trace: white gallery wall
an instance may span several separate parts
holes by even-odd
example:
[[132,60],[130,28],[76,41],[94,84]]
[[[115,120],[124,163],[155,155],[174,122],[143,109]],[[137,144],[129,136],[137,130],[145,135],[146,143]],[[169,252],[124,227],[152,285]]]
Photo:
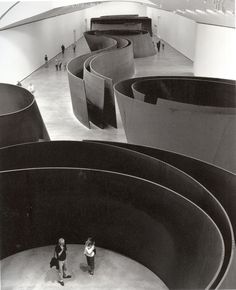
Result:
[[85,10],[85,17],[87,20],[87,29],[90,29],[90,19],[92,18],[99,17],[105,15],[112,15],[133,14],[137,14],[140,16],[147,16],[147,6],[146,6],[142,4],[131,2],[109,2],[101,4],[100,5],[89,8]]
[[212,77],[221,78],[236,79],[236,40],[235,29],[227,27],[215,26],[214,25],[198,24],[197,26],[196,47],[195,51],[194,74],[196,76],[208,76]]
[[77,39],[81,37],[84,30],[90,28],[90,18],[103,15],[120,14],[137,14],[141,16],[148,16],[152,18],[154,36],[156,34],[173,47],[194,62],[194,74],[197,76],[206,76],[236,79],[235,72],[236,63],[235,58],[236,52],[235,41],[235,29],[218,26],[199,24],[194,21],[182,16],[166,11],[145,6],[139,3],[129,2],[124,3],[120,2],[107,2],[87,9],[33,23],[21,26],[0,32],[0,82],[14,83],[26,77],[42,65],[44,64],[44,55],[47,54],[50,59],[57,55],[60,51],[61,44],[68,46],[74,42],[74,35],[73,30],[76,30],[76,35]]
[[166,11],[149,7],[148,7],[147,11],[147,15],[152,19],[153,29],[154,33],[188,58],[194,61],[197,26],[196,22],[180,15],[175,14],[171,12]]
[[66,47],[72,44],[74,40],[74,35],[73,31],[75,28],[77,38],[81,37],[84,30],[84,11],[79,11],[29,24],[3,31],[0,31],[0,49],[1,53],[0,60],[0,82],[3,82],[15,84],[17,80],[21,80],[30,74],[42,65],[44,64],[44,55],[47,54],[49,59],[58,54],[61,50],[61,44],[63,43]]
[[63,43],[66,47],[72,44],[74,40],[74,35],[73,30],[76,30],[76,35],[77,39],[81,37],[86,27],[89,29],[91,17],[98,17],[102,15],[117,14],[138,14],[141,16],[146,16],[146,6],[138,3],[126,2],[127,3],[114,2],[112,3],[108,2],[83,10],[60,16],[25,25],[3,31],[0,31],[0,49],[1,53],[0,60],[0,82],[16,84],[17,81],[23,79],[44,64],[44,55],[47,54],[50,59],[57,55],[61,50],[61,44]]

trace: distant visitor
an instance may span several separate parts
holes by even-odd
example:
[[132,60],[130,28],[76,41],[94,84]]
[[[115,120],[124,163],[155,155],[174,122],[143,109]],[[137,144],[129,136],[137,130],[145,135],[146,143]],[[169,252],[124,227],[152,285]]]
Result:
[[76,50],[76,44],[74,42],[73,47],[73,51],[75,54]]
[[159,40],[156,45],[157,45],[157,49],[159,53],[160,52],[160,48],[161,44],[160,40]]
[[65,48],[64,44],[61,45],[62,55],[64,55],[65,49]]
[[48,65],[48,57],[46,53],[44,58],[45,62],[45,66],[47,69]]
[[29,90],[31,94],[34,94],[35,92],[34,85],[31,83],[30,83],[27,89],[28,89],[28,92]]

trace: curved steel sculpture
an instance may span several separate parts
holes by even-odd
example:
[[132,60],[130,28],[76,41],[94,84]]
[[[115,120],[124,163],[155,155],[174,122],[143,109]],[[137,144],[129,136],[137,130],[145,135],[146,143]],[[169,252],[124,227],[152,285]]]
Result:
[[134,72],[134,64],[132,43],[128,40],[116,37],[94,36],[91,48],[94,52],[77,57],[70,61],[67,67],[69,83],[72,101],[73,110],[75,115],[82,124],[89,128],[90,128],[90,121],[101,128],[103,128],[110,125],[116,128],[117,126],[115,104],[113,87],[114,81],[118,81],[132,76]]
[[0,83],[0,147],[16,144],[41,141],[50,139],[43,121],[35,99],[33,95],[27,90],[13,85]]
[[128,142],[138,144],[151,146],[180,153],[206,161],[231,171],[236,172],[236,157],[234,153],[236,146],[236,140],[235,136],[236,128],[236,112],[235,81],[219,79],[192,77],[157,77],[135,78],[119,82],[115,86],[115,92]]
[[91,18],[90,24],[91,30],[99,30],[118,29],[141,29],[149,32],[152,37],[152,19],[148,17],[145,17],[139,16],[136,14],[132,14],[134,15],[113,15],[101,16],[98,18]]
[[98,30],[94,30],[88,31],[84,33],[85,38],[91,50],[93,51],[94,45],[94,41],[96,41],[97,37],[107,35],[105,36],[116,37],[123,37],[128,40],[132,41],[134,54],[134,58],[140,58],[145,57],[152,56],[156,54],[156,51],[150,35],[147,31],[143,30],[120,30],[116,29],[118,30],[104,30],[100,31]]
[[[53,243],[58,235],[64,234],[70,243],[79,243],[88,235],[95,234],[98,245],[124,254],[142,263],[159,276],[170,289],[216,288],[223,285],[227,288],[235,287],[236,283],[234,275],[235,267],[234,253],[235,249],[233,229],[236,229],[234,193],[236,185],[236,177],[228,172],[198,160],[166,151],[137,145],[104,142],[100,144],[89,142],[78,142],[59,141],[55,142],[32,143],[0,149],[0,169],[1,203],[6,211],[1,213],[1,225],[3,230],[2,257],[24,249]],[[60,233],[60,221],[65,218],[69,228]],[[14,231],[20,221],[23,226],[22,231]],[[20,201],[15,205],[20,193]]]

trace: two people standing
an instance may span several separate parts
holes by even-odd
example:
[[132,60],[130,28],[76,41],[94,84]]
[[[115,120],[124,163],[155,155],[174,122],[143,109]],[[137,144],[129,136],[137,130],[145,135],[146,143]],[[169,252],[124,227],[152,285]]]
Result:
[[57,58],[56,57],[55,62],[56,71],[61,70],[62,64],[62,60],[61,60]]
[[165,45],[163,41],[161,43],[161,40],[160,40],[156,43],[157,47],[157,51],[160,52],[160,51],[161,46],[163,51],[164,51]]
[[[60,70],[61,72],[63,62],[62,59],[58,59],[56,56],[55,63],[56,71]],[[65,47],[63,43],[61,46],[62,56],[64,58],[65,51]],[[64,70],[66,70],[66,62],[64,62]]]
[[[57,259],[58,263],[58,272],[59,278],[58,283],[63,286],[64,286],[64,280],[65,278],[69,278],[73,277],[69,274],[68,275],[67,260],[67,247],[64,238],[59,238],[58,243],[55,247],[54,256]],[[89,274],[92,275],[94,274],[95,264],[95,258],[96,252],[95,241],[92,237],[88,238],[85,244],[84,253],[85,256],[87,260]]]

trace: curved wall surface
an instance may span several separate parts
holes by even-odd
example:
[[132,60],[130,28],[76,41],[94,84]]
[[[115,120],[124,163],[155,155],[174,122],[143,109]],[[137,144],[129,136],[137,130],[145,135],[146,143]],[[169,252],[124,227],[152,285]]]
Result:
[[67,68],[69,84],[72,104],[72,106],[74,114],[81,123],[87,127],[90,128],[90,126],[88,114],[87,102],[85,90],[85,87],[83,79],[83,64],[86,59],[89,55],[87,53],[86,55],[80,56],[74,59],[68,63]]
[[[230,289],[236,285],[234,276],[235,266],[233,258],[233,253],[235,249],[232,227],[236,230],[234,194],[236,183],[235,175],[200,161],[184,156],[170,152],[147,147],[116,143],[100,144],[88,142],[78,142],[59,141],[13,146],[0,150],[0,171],[7,170],[1,174],[0,186],[4,189],[8,175],[13,174],[9,179],[14,180],[15,173],[20,174],[13,186],[22,183],[20,191],[25,192],[24,185],[30,192],[24,200],[38,191],[46,198],[63,201],[62,197],[65,196],[69,206],[75,202],[70,201],[71,192],[75,191],[80,200],[80,193],[91,192],[86,195],[90,201],[83,200],[89,206],[90,202],[97,205],[93,218],[89,219],[89,227],[92,231],[96,231],[96,239],[104,246],[112,245],[111,249],[126,254],[147,266],[159,276],[172,289],[180,288],[184,289],[205,288],[204,282],[212,275],[212,281],[208,283],[214,288],[224,283]],[[142,208],[142,212],[150,218],[150,213],[155,214],[157,223],[166,224],[166,218],[162,211],[166,211],[168,215],[168,222],[172,224],[168,230],[168,235],[161,231],[151,230],[149,236],[143,230],[142,225],[148,229],[154,224],[153,216],[147,221],[148,225],[138,223],[145,218],[131,220],[140,230],[130,230],[128,225],[116,224],[120,219],[127,223],[127,216],[136,217],[130,208],[128,213],[122,209],[123,205],[119,204],[123,217],[111,206],[114,217],[109,212],[109,221],[118,219],[113,225],[116,230],[120,229],[123,234],[128,236],[121,238],[129,241],[125,249],[116,245],[114,241],[101,239],[102,231],[94,220],[99,211],[103,212],[99,198],[103,198],[105,183],[106,193],[113,195],[117,185],[120,197],[124,196],[125,205],[133,206],[134,194],[141,204],[147,206],[148,212]],[[162,202],[172,208],[172,202],[169,198],[165,188],[169,188],[172,194],[178,193],[178,197],[186,198],[198,206],[212,218],[221,233],[224,244],[224,256],[220,254],[220,244],[213,251],[214,245],[211,230],[207,229],[209,236],[202,232],[196,237],[194,232],[205,229],[203,215],[198,222],[202,221],[201,226],[196,225],[195,217],[188,219],[193,214],[177,199],[173,202],[175,207],[179,207],[180,212],[173,213],[172,210],[162,208]],[[158,246],[163,243],[159,240],[160,234],[163,238],[164,249],[161,245],[162,254],[156,249],[158,257],[150,260],[151,247],[144,247],[146,252],[139,255],[132,252],[132,239],[140,243],[154,239]],[[150,194],[151,190],[148,185],[143,187],[134,179],[130,182],[126,180],[127,175],[139,178],[152,181],[152,186],[156,185],[159,206],[157,207]],[[43,205],[50,203],[42,197],[33,198],[34,208],[31,202],[25,210],[37,219],[41,211],[36,211],[38,202]],[[198,247],[202,247],[202,242],[205,246],[199,251],[207,255],[207,263],[215,263],[220,256],[222,264],[220,268],[205,263],[201,256],[196,260],[192,255]],[[30,242],[26,236],[23,244],[17,248],[14,241],[14,251],[32,247],[32,232],[30,227],[29,232]],[[120,181],[113,183],[113,175],[102,177],[110,172],[122,173]],[[173,226],[178,233],[169,240],[168,236],[173,230]],[[194,246],[189,245],[187,240],[192,238],[196,241]],[[185,208],[180,228],[178,228],[179,218]],[[17,199],[16,192],[11,186],[12,191],[8,191]],[[39,243],[50,243],[44,236]],[[87,176],[87,172],[94,172],[91,180]],[[57,179],[62,179],[67,185],[56,182]],[[78,242],[76,235],[69,241]],[[56,231],[56,235],[68,235],[68,233],[60,233]],[[35,190],[28,185],[36,183]],[[92,193],[101,190],[98,197]],[[163,186],[165,199],[161,199]],[[3,249],[7,251],[9,240]],[[213,177],[221,184],[219,188]],[[87,168],[88,171],[79,170],[78,168]],[[86,217],[86,211],[84,207],[82,212]],[[38,172],[29,168],[39,168]],[[116,184],[113,189],[107,178],[112,184]],[[98,170],[100,177],[95,177]],[[91,182],[93,188],[88,190]],[[3,195],[5,200],[9,193]],[[58,199],[50,195],[58,195]],[[50,205],[46,210],[50,213]],[[210,271],[202,269],[206,266]],[[73,167],[74,170],[64,170]],[[87,231],[85,235],[93,234]],[[51,186],[58,189],[51,190]],[[80,233],[85,230],[79,228]],[[73,190],[74,179],[76,184]],[[71,215],[74,216],[72,207]],[[31,181],[31,173],[34,177]],[[109,204],[106,196],[106,204]],[[125,188],[121,187],[124,182]],[[129,231],[131,236],[126,235]],[[17,211],[17,206],[13,209]],[[51,236],[55,234],[53,230]],[[163,258],[168,255],[168,259]],[[174,221],[178,224],[173,225]],[[91,199],[95,198],[96,202]]]
[[[95,43],[95,47],[99,49],[91,53],[79,56],[73,59],[68,63],[67,68],[69,84],[72,103],[73,110],[74,114],[80,122],[88,128],[90,128],[90,120],[96,122],[96,116],[94,118],[88,105],[89,101],[86,93],[84,77],[84,64],[87,59],[93,55],[100,52],[108,50],[113,49],[117,46],[117,41],[113,39],[110,39],[106,37],[100,37]],[[92,86],[94,89],[95,87],[93,84]]]
[[130,23],[120,24],[105,24],[95,23],[97,24],[93,24],[92,27],[93,30],[97,30],[101,31],[110,29],[117,30],[123,29],[134,30],[141,30],[142,28],[142,27],[141,23],[134,24]]
[[128,142],[133,143],[151,146],[184,154],[206,161],[234,172],[236,172],[236,157],[233,153],[236,146],[236,110],[235,81],[217,79],[184,77],[154,77],[152,78],[140,78],[128,80],[116,84],[115,89],[119,107]]
[[[142,263],[158,275],[171,288],[189,289],[194,287],[203,288],[210,286],[221,266],[224,247],[220,233],[215,225],[207,215],[192,203],[171,191],[156,184],[133,177],[111,172],[105,172],[99,170],[46,168],[5,172],[1,172],[0,177],[1,187],[4,193],[1,197],[1,202],[5,209],[9,211],[10,215],[2,215],[1,220],[2,231],[4,237],[2,245],[2,256],[9,255],[21,250],[53,243],[60,236],[64,236],[69,243],[80,243],[91,233],[95,236],[98,245],[124,254]],[[21,197],[16,207],[16,194],[17,189]],[[214,246],[208,245],[214,239]],[[62,230],[61,224],[63,220],[64,226]],[[189,268],[191,262],[195,266]],[[174,220],[169,216],[175,216]]]
[[0,84],[0,147],[11,145],[35,141],[49,140],[49,136],[46,129],[36,102],[34,96],[30,92],[23,88],[8,84]]
[[85,85],[87,102],[89,113],[89,117],[92,122],[102,128],[104,125],[104,121],[105,115],[104,117],[103,111],[105,100],[105,81],[102,77],[95,74],[91,72],[90,66],[90,62],[94,56],[90,56],[92,57],[87,58],[84,64],[83,76]]
[[156,54],[155,48],[150,35],[147,31],[141,30],[121,30],[116,29],[118,30],[105,30],[101,31],[97,30],[93,30],[85,32],[84,35],[86,39],[91,50],[94,46],[94,44],[96,41],[97,37],[101,35],[101,36],[106,35],[112,37],[123,37],[129,40],[130,41],[132,41],[134,54],[134,58],[139,58],[143,57],[152,56]]
[[104,77],[109,78],[112,80],[113,84],[123,79],[131,77],[134,73],[133,51],[133,47],[130,41],[126,47],[107,52],[108,53],[100,54],[91,60],[90,67],[92,72],[96,74],[100,75]]
[[[70,61],[67,67],[73,110],[75,115],[81,123],[90,129],[90,121],[101,128],[103,128],[109,125],[117,128],[115,104],[113,86],[115,80],[120,80],[126,77],[131,77],[134,72],[134,65],[132,44],[127,40],[116,37],[96,36],[92,36],[90,47],[93,52],[78,57]],[[109,71],[104,71],[104,64],[109,65]],[[95,68],[92,68],[91,63],[95,60]],[[90,34],[87,39],[90,43]],[[102,59],[102,63],[98,61]]]
[[[236,185],[236,175],[220,168],[196,159],[183,155],[150,147],[131,144],[103,141],[93,141],[97,143],[108,144],[119,148],[123,148],[138,152],[162,161],[171,165],[186,173],[198,182],[212,194],[221,204],[229,217],[229,225],[225,227],[225,223],[222,223],[223,218],[220,223],[216,222],[221,230],[223,235],[227,241],[225,245],[227,256],[227,245],[232,243],[234,255],[228,256],[228,266],[223,267],[221,274],[224,274],[217,278],[211,288],[218,287],[221,289],[236,289],[236,280],[235,276],[236,266],[235,248],[236,230],[236,199],[235,195]],[[191,193],[188,198],[205,210],[215,221],[212,209],[215,208],[213,204],[205,203],[204,199],[200,203],[193,199]],[[234,238],[230,238],[223,228],[231,227],[232,225]],[[221,216],[220,211],[216,210],[214,214]],[[204,207],[203,208],[203,203],[208,206]],[[184,186],[185,182],[180,181]]]
[[94,35],[94,36],[91,41],[90,36],[87,36],[85,32],[84,34],[85,38],[88,44],[91,51],[95,51],[104,49],[107,50],[107,48],[113,49],[111,48],[116,48],[116,41],[114,39],[104,36],[101,35],[101,37],[99,36]]
[[148,17],[141,17],[137,15],[110,15],[108,16],[102,16],[98,18],[91,18],[91,30],[100,29],[104,30],[102,29],[105,25],[106,29],[114,29],[114,25],[116,27],[120,27],[120,29],[128,29],[128,27],[136,26],[141,25],[140,29],[148,31],[152,37],[152,19]]

